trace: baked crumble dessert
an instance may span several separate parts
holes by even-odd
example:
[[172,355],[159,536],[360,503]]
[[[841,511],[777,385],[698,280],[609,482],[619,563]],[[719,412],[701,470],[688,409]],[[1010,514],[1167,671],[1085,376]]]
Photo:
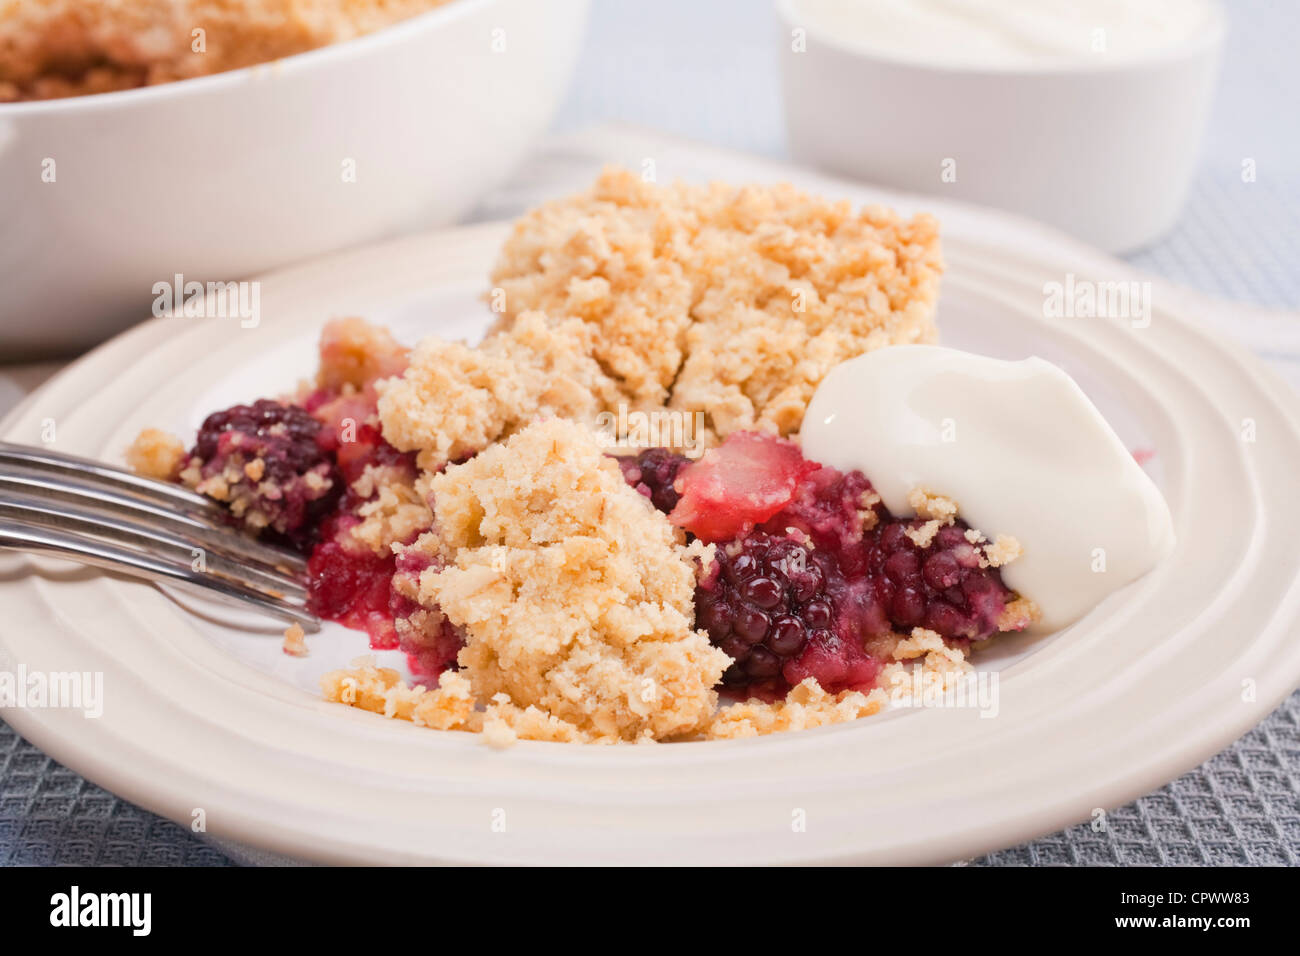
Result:
[[883,345],[934,342],[933,314],[942,267],[937,224],[929,215],[906,219],[881,206],[855,210],[847,201],[829,202],[787,185],[760,187],[653,185],[623,169],[609,169],[583,194],[543,205],[522,218],[505,244],[491,280],[502,293],[505,323],[530,310],[579,318],[598,332],[591,353],[635,408],[669,407],[705,414],[708,441],[746,428],[794,434],[818,381],[837,362]]
[[[998,633],[1028,626],[1036,608],[1005,585],[1000,570],[1020,552],[1013,538],[990,539],[961,520],[956,503],[931,489],[914,489],[910,516],[891,514],[865,474],[806,459],[797,438],[805,407],[826,372],[843,359],[891,344],[930,341],[941,260],[934,221],[824,202],[787,187],[658,187],[608,169],[588,193],[541,207],[519,221],[492,276],[506,304],[489,336],[474,346],[429,337],[410,350],[359,318],[332,321],[322,331],[319,374],[294,393],[216,412],[204,422],[191,450],[153,429],[142,434],[127,458],[142,473],[167,476],[222,502],[242,527],[308,553],[312,610],[367,634],[373,649],[404,651],[414,681],[365,659],[321,679],[325,698],[437,729],[480,732],[494,746],[522,739],[603,743],[741,737],[851,720],[877,712],[893,693],[906,693],[909,669],[920,665],[948,680],[969,672],[968,654]],[[611,450],[607,415],[625,409],[705,416],[698,444]],[[286,637],[286,652],[302,653],[301,634]]]
[[363,35],[443,4],[449,0],[0,0],[0,102],[68,97],[121,90],[223,72],[270,61]]

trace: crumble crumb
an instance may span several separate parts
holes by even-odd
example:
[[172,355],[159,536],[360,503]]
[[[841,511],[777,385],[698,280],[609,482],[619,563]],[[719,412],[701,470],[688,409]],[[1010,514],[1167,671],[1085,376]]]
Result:
[[945,496],[936,494],[924,488],[918,487],[912,489],[908,495],[908,504],[916,513],[918,517],[938,521],[945,525],[953,523],[958,513],[958,506],[952,499]]
[[125,460],[131,470],[142,476],[159,480],[174,480],[187,456],[187,450],[179,438],[159,429],[147,428],[140,432],[125,452]]
[[1041,612],[1036,602],[1026,598],[1019,597],[1006,605],[998,621],[998,628],[1000,632],[1021,630],[1040,620]]
[[519,738],[517,733],[511,724],[497,715],[485,720],[482,733],[484,742],[489,746],[495,749],[505,749],[515,744]]
[[[937,494],[918,486],[908,493],[908,504],[916,513],[919,518],[928,519],[918,527],[905,529],[904,533],[920,548],[929,547],[940,528],[955,524],[959,511],[959,505],[949,497]],[[1007,535],[999,535],[990,543],[985,533],[973,528],[967,528],[964,533],[965,540],[974,546],[979,556],[980,567],[1001,567],[1017,559],[1024,552],[1017,538]]]
[[354,661],[351,669],[332,671],[320,678],[324,699],[380,714],[389,718],[410,721],[418,725],[443,730],[476,729],[475,701],[468,681],[461,675],[453,671],[443,672],[437,688],[431,689],[406,684],[395,669],[377,667],[372,658],[365,656]]
[[810,677],[791,689],[784,700],[771,703],[753,699],[727,707],[719,712],[706,730],[706,736],[711,739],[738,738],[805,729],[854,720],[877,713],[886,701],[886,694],[878,688],[867,693],[846,691],[833,695],[823,690],[814,678]]
[[936,221],[925,214],[907,221],[881,206],[854,210],[849,202],[829,202],[790,186],[653,185],[624,169],[608,168],[587,192],[540,206],[519,220],[502,250],[492,280],[504,292],[505,322],[529,310],[542,310],[553,318],[575,316],[597,328],[593,356],[624,386],[636,406],[705,412],[710,442],[742,428],[797,433],[809,398],[827,371],[838,362],[884,345],[935,341],[933,313],[942,266]]
[[298,657],[308,656],[309,650],[305,640],[305,633],[301,625],[296,623],[291,625],[284,631],[282,648],[285,653],[291,656]]
[[401,451],[418,451],[418,463],[424,470],[435,471],[447,462],[466,457],[511,434],[537,418],[557,416],[592,424],[600,412],[617,404],[622,396],[618,386],[592,357],[594,330],[575,318],[554,324],[538,313],[525,313],[508,329],[491,335],[476,348],[431,337],[417,345],[404,376],[380,384],[379,413],[385,438]]
[[892,655],[895,660],[909,660],[932,654],[939,655],[935,662],[940,658],[953,662],[965,661],[965,655],[958,649],[946,643],[940,634],[932,630],[918,627],[910,631],[910,636],[899,641],[894,647]]
[[[114,91],[217,73],[278,59],[365,34],[433,8],[449,0],[146,0],[22,0],[0,4],[0,100],[45,99]],[[203,25],[203,47],[195,50],[194,26]]]
[[[503,693],[515,708],[535,707],[596,740],[662,739],[699,733],[711,719],[717,703],[714,687],[731,660],[692,625],[696,554],[706,557],[712,552],[684,548],[679,531],[623,480],[616,461],[604,455],[590,432],[576,423],[555,419],[534,424],[462,465],[453,465],[431,479],[436,528],[414,544],[440,561],[420,575],[420,603],[437,607],[466,634],[459,661],[477,696],[486,700]],[[519,733],[536,732],[536,726],[499,707],[498,715]]]
[[573,743],[612,742],[609,738],[596,741],[588,734],[573,724],[546,712],[533,705],[521,708],[511,702],[508,695],[501,693],[493,697],[484,714],[482,731],[486,745],[499,749],[511,746],[520,739]]
[[918,548],[926,548],[932,543],[943,523],[937,520],[930,520],[917,527],[908,527],[904,529],[904,533]]
[[415,477],[405,468],[367,465],[362,474],[352,485],[352,490],[364,502],[356,508],[360,522],[349,529],[351,539],[376,554],[383,555],[391,551],[394,545],[411,541],[431,525],[432,513],[423,495],[418,489]]
[[989,566],[997,568],[1009,563],[1019,557],[1022,553],[1022,547],[1016,538],[1006,535],[998,535],[992,543],[985,546],[984,553]]
[[913,668],[920,667],[927,680],[930,690],[946,692],[975,671],[967,658],[967,652],[961,648],[947,644],[937,632],[923,628],[914,628],[909,637],[899,641],[891,652],[895,660],[883,669],[877,684],[892,703],[905,703],[913,697],[915,692]]

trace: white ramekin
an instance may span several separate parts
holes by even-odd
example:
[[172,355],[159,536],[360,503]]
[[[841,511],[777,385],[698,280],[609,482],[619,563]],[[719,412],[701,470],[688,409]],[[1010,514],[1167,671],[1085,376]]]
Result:
[[[1097,65],[1005,70],[933,66],[889,57],[851,46],[801,18],[799,0],[777,0],[786,122],[791,154],[798,160],[879,184],[996,206],[1046,221],[1111,252],[1128,252],[1156,240],[1174,224],[1192,180],[1216,82],[1225,26],[1222,8],[1213,3],[1212,24],[1192,42],[1148,58]],[[806,49],[796,53],[791,34],[800,28]]]
[[589,0],[455,0],[450,4],[368,36],[248,69],[130,91],[60,100],[0,105],[0,362],[84,346],[150,314],[156,282],[229,280],[398,232],[453,222],[519,161],[530,142],[548,123],[570,79],[581,42]]

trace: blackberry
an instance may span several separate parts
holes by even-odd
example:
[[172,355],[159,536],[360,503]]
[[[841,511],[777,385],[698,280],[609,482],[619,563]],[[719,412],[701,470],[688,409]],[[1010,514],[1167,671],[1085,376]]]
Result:
[[197,467],[199,491],[213,490],[236,517],[254,530],[268,529],[292,545],[303,548],[315,534],[317,523],[332,509],[342,490],[333,457],[327,449],[322,424],[302,407],[261,399],[250,405],[238,405],[210,414],[202,424],[190,456],[190,467]]
[[879,524],[866,541],[866,565],[878,599],[896,630],[904,632],[921,625],[949,639],[983,640],[998,630],[998,621],[1011,595],[996,567],[981,567],[981,550],[965,536],[969,527],[960,522],[940,528],[926,546],[918,545],[907,532],[925,524],[920,519],[893,519]]
[[734,662],[724,675],[723,682],[734,687],[782,679],[784,664],[798,658],[808,642],[823,643],[829,639],[835,612],[826,584],[836,572],[830,556],[809,550],[797,537],[778,537],[765,532],[755,532],[739,541],[717,549],[717,562],[696,589],[696,623],[707,631],[711,641],[729,655]]
[[620,457],[618,461],[624,477],[628,484],[650,499],[656,509],[664,513],[672,512],[680,499],[680,494],[674,489],[674,483],[680,471],[687,465],[691,463],[689,459],[666,448],[657,447],[644,450],[635,456]]
[[835,556],[843,573],[849,578],[863,573],[865,557],[862,545],[868,534],[867,527],[889,516],[869,480],[859,471],[842,472],[828,466],[822,466],[803,476],[789,502],[761,527],[777,534],[795,527],[808,536],[816,548],[828,550]]
[[328,458],[317,441],[323,425],[304,409],[295,405],[285,405],[269,399],[260,399],[249,405],[238,405],[208,415],[199,430],[193,454],[207,461],[216,457],[223,443],[222,436],[229,432],[241,433],[248,441],[239,446],[245,450],[257,449],[273,476],[285,478],[304,473]]

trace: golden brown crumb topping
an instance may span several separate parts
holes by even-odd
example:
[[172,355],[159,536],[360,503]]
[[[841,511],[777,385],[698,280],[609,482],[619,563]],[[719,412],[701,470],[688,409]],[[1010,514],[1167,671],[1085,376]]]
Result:
[[0,100],[44,99],[112,91],[212,74],[270,61],[365,34],[443,4],[448,0],[35,0],[0,0]]
[[936,222],[926,215],[907,220],[880,206],[854,210],[850,204],[816,198],[789,186],[655,186],[625,170],[610,168],[585,193],[541,206],[521,219],[503,249],[492,278],[503,293],[506,319],[537,309],[554,318],[576,316],[598,329],[593,355],[617,379],[638,407],[703,411],[718,438],[745,427],[796,433],[813,390],[833,364],[883,345],[934,341],[933,311],[942,267]]
[[726,708],[719,712],[707,730],[707,736],[716,739],[747,737],[787,731],[810,729],[815,727],[855,720],[878,712],[887,700],[885,695],[879,688],[867,693],[848,691],[833,695],[823,690],[813,678],[808,678],[789,691],[783,700],[770,703],[752,699]]
[[432,690],[407,685],[396,670],[377,667],[371,659],[363,658],[355,662],[353,668],[326,673],[320,680],[324,699],[436,729],[479,729],[479,718],[475,715],[474,700],[468,681],[460,675],[450,671],[442,674],[438,688]]
[[295,657],[305,657],[310,653],[305,640],[305,633],[301,625],[294,623],[284,630],[282,648],[285,654]]
[[603,454],[590,433],[579,424],[556,419],[534,424],[462,465],[451,466],[431,480],[436,530],[415,544],[446,561],[445,569],[425,571],[420,580],[421,603],[438,606],[467,636],[459,661],[477,696],[484,700],[503,693],[516,709],[533,706],[595,739],[659,739],[696,733],[708,723],[718,702],[713,688],[730,660],[692,625],[696,559],[709,557],[706,549],[681,545],[679,532],[621,477],[617,464]]
[[405,376],[380,384],[379,412],[385,438],[402,451],[418,451],[418,465],[429,471],[478,451],[540,417],[557,416],[592,424],[598,413],[618,402],[618,388],[592,357],[594,331],[576,319],[551,324],[539,313],[525,313],[507,330],[491,335],[475,348],[430,337],[416,347]]
[[420,533],[428,529],[432,520],[432,514],[424,495],[417,487],[417,482],[406,469],[368,465],[351,488],[362,502],[356,510],[361,522],[350,529],[349,533],[352,541],[379,555],[390,553],[394,545],[411,541]]
[[187,456],[187,450],[179,438],[159,429],[147,428],[140,432],[124,453],[127,466],[142,476],[162,480],[174,480]]

